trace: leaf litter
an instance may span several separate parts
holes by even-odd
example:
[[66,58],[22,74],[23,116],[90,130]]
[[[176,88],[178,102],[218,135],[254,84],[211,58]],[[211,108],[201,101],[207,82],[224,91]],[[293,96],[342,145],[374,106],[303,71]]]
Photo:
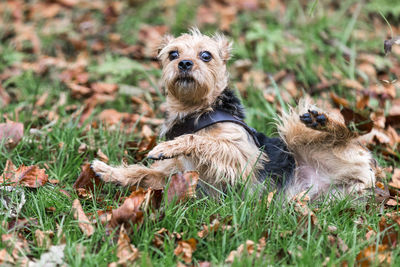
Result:
[[[131,98],[132,112],[123,112],[113,109],[104,109],[100,114],[96,114],[96,107],[115,101],[125,86],[118,79],[105,74],[113,72],[92,71],[89,62],[94,61],[106,66],[103,54],[108,47],[117,55],[145,61],[132,62],[128,60],[124,66],[133,66],[126,74],[130,75],[139,69],[160,68],[156,63],[144,62],[155,56],[152,47],[159,37],[170,30],[170,26],[142,24],[139,28],[138,43],[126,44],[120,34],[109,30],[120,20],[127,3],[120,2],[60,0],[49,3],[12,1],[0,3],[0,11],[2,15],[11,10],[4,37],[13,43],[17,52],[26,53],[35,57],[25,57],[5,68],[0,76],[0,106],[6,106],[21,100],[19,95],[14,93],[11,83],[4,82],[28,69],[38,76],[59,80],[74,99],[83,103],[83,110],[76,105],[70,105],[64,108],[76,119],[82,111],[81,122],[94,118],[89,125],[95,127],[100,120],[110,129],[122,129],[128,133],[133,132],[143,138],[140,142],[129,141],[125,144],[124,153],[135,150],[134,159],[139,162],[144,159],[145,153],[155,145],[158,128],[164,121],[160,117],[165,110],[161,107],[155,111],[153,103],[160,100],[155,87],[148,82],[154,78],[138,80],[139,89]],[[360,141],[386,160],[398,162],[398,150],[400,122],[400,102],[396,92],[400,86],[396,78],[400,75],[400,67],[393,56],[398,54],[399,36],[386,40],[383,44],[387,59],[393,61],[391,67],[383,69],[378,51],[358,53],[354,63],[357,72],[366,74],[351,79],[321,67],[313,69],[317,74],[319,80],[309,86],[295,76],[291,70],[284,69],[272,75],[278,86],[285,101],[301,96],[304,92],[298,88],[310,88],[309,94],[321,94],[320,100],[328,104],[333,103],[337,110],[342,113],[349,128],[361,136]],[[161,204],[162,196],[166,194],[168,202],[181,203],[194,196],[197,178],[186,180],[191,175],[177,174],[172,177],[167,191],[151,189],[147,190],[137,189],[118,207],[107,207],[94,213],[89,220],[76,200],[74,211],[77,222],[83,221],[82,231],[88,235],[93,231],[87,226],[97,223],[121,227],[120,232],[132,230],[132,226],[140,226],[144,220],[152,219],[150,210],[162,209]],[[376,201],[384,204],[382,219],[379,223],[379,230],[385,233],[382,244],[366,247],[357,257],[357,263],[371,265],[376,255],[379,263],[390,262],[390,254],[397,231],[397,214],[400,183],[398,167],[391,170],[383,170],[376,188]],[[267,1],[248,0],[244,1],[206,1],[200,4],[194,14],[199,25],[215,26],[229,34],[237,16],[242,13],[259,9],[266,9],[276,14],[284,15],[287,7],[283,1]],[[12,203],[11,198],[2,197],[2,202],[15,222],[15,229],[24,224],[17,216],[21,212],[25,197],[22,187],[37,188],[47,183],[48,173],[36,165],[16,167],[8,160],[5,169],[0,177],[2,182],[7,184],[1,189],[19,195],[20,200]],[[235,61],[237,87],[245,96],[247,87],[253,86],[261,91],[267,102],[276,103],[277,95],[266,73],[253,67],[252,60]],[[100,192],[102,188],[102,181],[91,172],[89,165],[85,165],[74,187],[80,197],[93,199],[94,188]],[[12,122],[6,118],[6,123],[0,123],[0,142],[10,149],[14,148],[23,140],[24,126],[21,122]],[[305,199],[296,199],[291,201],[298,218],[298,222],[304,224],[309,217],[313,228],[324,228],[317,219],[318,211],[309,207]],[[180,246],[178,256],[189,263],[189,251],[193,252],[193,246],[184,242],[179,234],[160,229],[155,236],[155,244],[161,246],[164,236],[173,236]],[[40,36],[55,36],[62,42],[68,43],[74,50],[74,55],[67,54],[64,49],[56,48],[55,55],[48,56],[41,41]],[[203,239],[224,228],[225,224],[214,218],[209,225],[202,224],[197,235]],[[104,26],[90,16],[77,14],[74,20],[72,15],[77,7],[84,13],[94,9],[104,14]],[[339,48],[346,58],[352,51],[324,32],[323,39],[327,44]],[[338,85],[353,93],[355,101],[351,101],[342,95],[323,94]],[[330,230],[329,239],[336,244],[341,254],[347,251],[345,242],[338,236],[336,231]],[[38,246],[48,247],[47,237],[52,233],[40,230],[34,233]],[[108,156],[91,144],[80,148],[81,154],[92,149],[103,162],[108,160]],[[36,110],[52,101],[50,94],[45,93],[35,99]],[[0,259],[14,263],[18,260],[4,250],[0,250]],[[52,129],[34,125],[28,132],[44,134]],[[48,112],[40,118],[46,120],[60,120],[58,114]],[[242,245],[241,252],[253,251],[255,244],[250,241]],[[176,1],[167,1],[164,8],[166,13],[176,8]],[[53,110],[65,105],[66,93],[58,102],[53,104]],[[364,42],[366,33],[358,29],[353,32],[355,39],[358,33]],[[283,55],[290,55],[292,50],[282,46]],[[368,228],[369,238],[374,239],[377,233]],[[256,46],[262,39],[256,39],[247,43]],[[58,33],[56,29],[68,28],[72,31]],[[285,32],[290,40],[295,43],[297,38]],[[58,190],[71,198],[70,191]],[[103,32],[104,36],[98,37],[95,32]],[[276,58],[276,53],[267,53],[272,58]],[[55,248],[56,254],[61,255],[60,248]],[[133,0],[128,5],[139,5]],[[239,42],[250,36],[241,36]],[[263,30],[273,33],[271,28]],[[138,130],[131,128],[138,124]],[[277,110],[282,108],[278,102]],[[18,108],[15,112],[18,119]]]

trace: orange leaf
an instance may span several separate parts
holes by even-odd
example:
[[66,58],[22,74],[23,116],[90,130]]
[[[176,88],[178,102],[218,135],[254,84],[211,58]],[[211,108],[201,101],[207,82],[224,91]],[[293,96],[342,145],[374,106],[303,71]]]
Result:
[[76,191],[79,188],[83,188],[85,189],[94,191],[94,187],[95,187],[100,190],[104,183],[102,180],[97,177],[95,173],[91,168],[89,163],[82,165],[82,171],[81,173],[73,185],[73,187]]
[[112,211],[112,216],[109,225],[112,228],[125,224],[125,228],[129,225],[141,224],[143,220],[143,212],[140,208],[145,199],[147,195],[151,193],[151,189],[147,190],[140,189],[133,192],[124,202],[120,207]]
[[174,253],[177,256],[181,256],[186,263],[190,263],[192,260],[192,255],[195,250],[196,250],[197,240],[193,238],[190,238],[190,239],[178,242],[178,246],[175,248]]
[[11,161],[7,160],[5,169],[3,173],[0,177],[0,181],[8,183],[16,184],[28,187],[35,188],[42,186],[48,181],[48,175],[46,174],[44,169],[40,169],[36,165],[30,166],[26,166],[22,165],[17,169]]
[[117,246],[117,250],[118,264],[122,264],[131,265],[139,256],[139,250],[132,244],[131,243],[130,239],[124,227],[124,226],[121,227]]
[[194,196],[199,176],[197,172],[193,171],[188,171],[183,174],[180,172],[173,175],[172,175],[170,184],[168,190],[167,195],[169,203],[171,201],[176,197],[178,202],[182,201],[186,199]]
[[94,232],[95,229],[84,212],[80,203],[79,199],[75,199],[73,202],[72,207],[74,217],[78,222],[78,224],[80,228],[86,236],[91,236]]

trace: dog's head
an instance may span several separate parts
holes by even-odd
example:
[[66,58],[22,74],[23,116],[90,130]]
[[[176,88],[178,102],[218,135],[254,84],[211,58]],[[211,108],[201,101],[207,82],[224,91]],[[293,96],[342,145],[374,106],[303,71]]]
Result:
[[226,61],[230,58],[231,44],[224,36],[218,34],[211,37],[203,35],[196,29],[192,29],[189,34],[183,34],[176,38],[169,35],[165,36],[160,47],[158,56],[162,63],[163,67],[163,81],[168,95],[174,98],[184,105],[196,105],[212,101],[214,97],[218,96],[226,87],[228,83],[228,75],[226,69]]

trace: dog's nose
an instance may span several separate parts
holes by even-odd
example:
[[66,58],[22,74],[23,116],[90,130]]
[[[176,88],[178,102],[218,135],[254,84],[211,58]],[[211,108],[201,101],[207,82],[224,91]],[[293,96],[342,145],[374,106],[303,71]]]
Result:
[[190,60],[183,60],[178,63],[178,68],[183,71],[188,71],[192,68],[193,64],[194,63]]

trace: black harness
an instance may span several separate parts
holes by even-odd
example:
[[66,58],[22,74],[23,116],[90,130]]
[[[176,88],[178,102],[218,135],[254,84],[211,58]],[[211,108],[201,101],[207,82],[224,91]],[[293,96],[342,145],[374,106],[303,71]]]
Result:
[[257,131],[253,128],[249,127],[242,119],[223,110],[216,109],[216,110],[211,111],[203,114],[199,117],[195,117],[193,116],[185,118],[184,120],[180,122],[175,124],[165,135],[167,140],[171,140],[179,136],[186,134],[192,134],[217,123],[228,122],[234,123],[239,125],[243,127],[250,135],[253,139],[258,148],[261,145],[257,137]]
[[187,134],[192,134],[217,123],[229,122],[237,124],[243,127],[250,135],[259,149],[268,155],[269,161],[264,164],[264,168],[259,172],[259,180],[264,181],[267,176],[274,180],[274,184],[282,188],[289,180],[292,176],[295,168],[295,161],[292,155],[288,151],[287,146],[281,138],[270,138],[250,127],[239,117],[221,109],[213,109],[215,110],[202,114],[200,117],[196,116],[187,117],[173,126],[165,135],[167,140],[171,140],[179,136]]

